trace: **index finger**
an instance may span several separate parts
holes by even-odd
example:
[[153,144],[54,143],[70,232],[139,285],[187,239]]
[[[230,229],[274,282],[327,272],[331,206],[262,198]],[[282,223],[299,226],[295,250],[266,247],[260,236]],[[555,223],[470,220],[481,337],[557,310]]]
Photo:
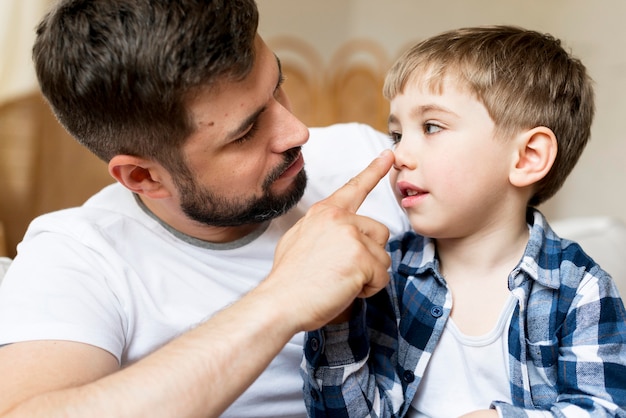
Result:
[[394,154],[389,150],[385,150],[362,171],[357,175],[351,179],[343,186],[326,199],[326,202],[345,209],[355,213],[361,205],[367,196],[384,176],[388,173],[394,161]]

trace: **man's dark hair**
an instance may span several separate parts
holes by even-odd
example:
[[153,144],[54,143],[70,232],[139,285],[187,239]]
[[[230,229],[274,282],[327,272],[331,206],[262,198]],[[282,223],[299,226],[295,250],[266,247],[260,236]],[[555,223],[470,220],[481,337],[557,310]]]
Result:
[[39,24],[33,51],[35,66],[42,92],[60,122],[76,139],[104,161],[108,161],[115,155],[126,154],[155,159],[170,170],[180,168],[182,161],[180,147],[194,129],[185,104],[200,88],[205,89],[224,81],[241,80],[250,72],[254,62],[254,41],[258,23],[258,11],[254,0],[62,0]]

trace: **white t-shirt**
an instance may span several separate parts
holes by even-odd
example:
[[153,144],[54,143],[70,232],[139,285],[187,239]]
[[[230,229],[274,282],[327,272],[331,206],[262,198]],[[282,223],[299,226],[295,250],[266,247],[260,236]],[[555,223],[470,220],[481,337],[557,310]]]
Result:
[[511,402],[508,353],[508,329],[517,301],[511,293],[501,312],[498,321],[491,331],[481,336],[469,336],[462,333],[451,318],[448,319],[443,332],[426,370],[419,387],[407,414],[409,418],[457,417],[476,410],[488,409],[493,401]]
[[[31,340],[54,339],[77,341],[100,347],[114,354],[123,365],[133,363],[182,333],[197,325],[256,286],[271,269],[275,245],[284,232],[297,221],[311,204],[327,196],[360,171],[390,143],[387,137],[364,125],[343,124],[325,128],[312,128],[310,140],[303,148],[309,185],[300,204],[287,214],[268,223],[265,228],[238,241],[222,245],[211,244],[172,232],[143,210],[129,191],[118,184],[107,187],[87,201],[83,206],[41,216],[31,224],[0,289],[0,344]],[[300,370],[303,334],[297,334],[287,345],[259,378],[223,415],[234,417],[305,417]],[[361,208],[360,213],[385,222],[393,235],[407,229],[408,223],[393,196],[388,180],[384,178]]]

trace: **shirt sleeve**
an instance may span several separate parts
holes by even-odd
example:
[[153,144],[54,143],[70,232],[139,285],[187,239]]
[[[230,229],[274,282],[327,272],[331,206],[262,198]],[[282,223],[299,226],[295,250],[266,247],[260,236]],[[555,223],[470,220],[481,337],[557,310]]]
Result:
[[386,302],[380,307],[377,302],[388,300],[387,292],[383,291],[365,303],[358,303],[354,310],[355,313],[349,323],[327,326],[317,331],[307,333],[304,346],[305,358],[302,369],[305,401],[309,417],[397,417],[403,406],[404,394],[403,384],[396,371],[397,347],[397,333],[393,311],[385,310],[385,315],[376,317],[387,327],[374,331],[366,324],[365,309],[369,310],[368,315],[372,315],[372,309],[391,308]]
[[[69,236],[45,232],[21,243],[18,255],[12,263],[0,290],[0,344],[38,340],[64,340],[80,342],[96,346],[112,353],[121,361],[126,335],[126,322],[123,308],[108,283],[106,260]],[[58,260],[69,260],[65,264]]]

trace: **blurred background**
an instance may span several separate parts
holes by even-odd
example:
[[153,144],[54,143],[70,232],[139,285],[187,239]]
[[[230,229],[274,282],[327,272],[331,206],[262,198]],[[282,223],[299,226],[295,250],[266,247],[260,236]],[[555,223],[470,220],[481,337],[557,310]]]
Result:
[[[366,122],[385,132],[388,106],[380,93],[385,71],[404,49],[415,42],[445,30],[465,26],[492,24],[513,24],[550,33],[562,39],[566,48],[585,63],[595,83],[597,112],[590,142],[579,163],[561,191],[541,208],[550,220],[597,216],[610,217],[626,222],[626,197],[624,183],[626,179],[626,143],[623,124],[626,116],[626,0],[605,0],[594,2],[583,0],[331,0],[257,0],[261,16],[259,32],[280,57],[287,77],[285,88],[290,96],[295,113],[311,126],[348,121]],[[29,221],[40,213],[80,204],[91,194],[111,181],[105,165],[80,147],[59,127],[39,95],[32,70],[30,51],[36,23],[54,0],[0,0],[0,218],[5,230],[6,252],[12,257]]]

